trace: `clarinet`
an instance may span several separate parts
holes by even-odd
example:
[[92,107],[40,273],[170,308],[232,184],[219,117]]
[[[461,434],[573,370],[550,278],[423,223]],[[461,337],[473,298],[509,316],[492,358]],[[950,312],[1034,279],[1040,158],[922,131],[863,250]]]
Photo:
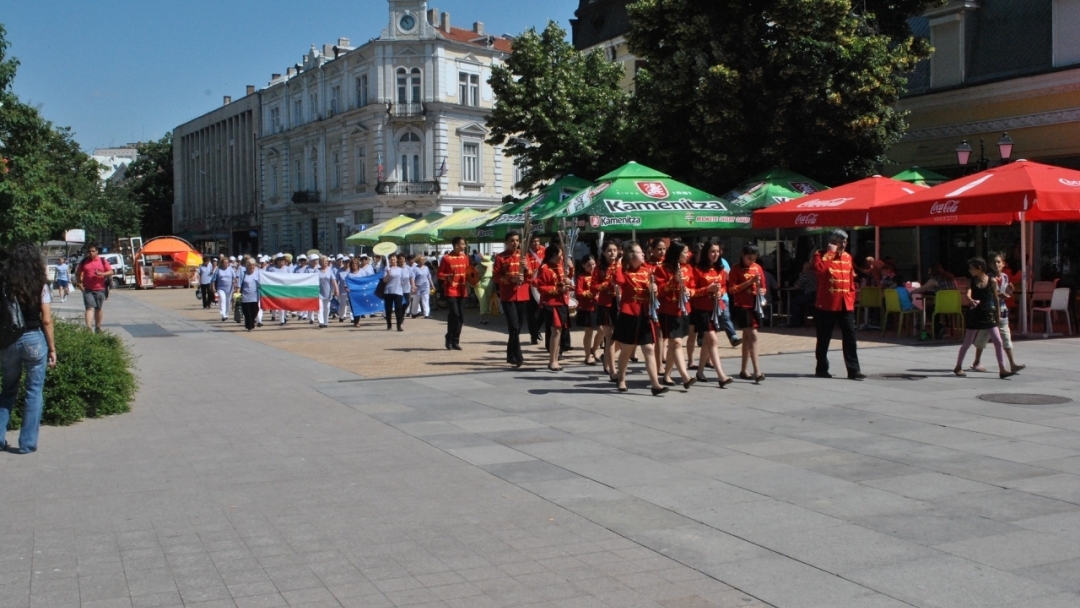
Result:
[[653,322],[658,322],[659,301],[656,292],[656,286],[653,272],[649,272],[649,301],[650,317]]
[[714,301],[714,305],[712,313],[712,319],[713,323],[718,330],[722,327],[722,312],[721,308],[722,304],[722,296],[718,288]]

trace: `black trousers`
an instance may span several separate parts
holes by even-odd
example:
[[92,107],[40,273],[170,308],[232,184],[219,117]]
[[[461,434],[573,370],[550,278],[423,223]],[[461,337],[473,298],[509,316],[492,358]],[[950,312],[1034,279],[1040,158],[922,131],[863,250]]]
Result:
[[527,324],[531,339],[534,343],[540,339],[540,330],[543,324],[543,308],[530,296],[526,303]]
[[446,340],[447,344],[452,345],[458,345],[463,325],[463,319],[464,309],[467,299],[464,297],[447,297],[448,307],[448,314]]
[[508,363],[518,364],[523,363],[523,356],[520,343],[520,335],[523,321],[527,318],[528,311],[526,302],[508,302],[501,302],[503,313],[505,317],[509,334],[506,353]]
[[860,372],[860,366],[857,355],[857,348],[854,311],[826,311],[818,309],[815,313],[815,319],[817,340],[816,353],[816,373],[825,373],[829,372],[828,351],[835,325],[839,324],[841,329],[844,361],[849,376]]
[[203,308],[208,309],[212,307],[215,293],[212,284],[207,284],[205,285],[201,285],[200,284]]
[[259,302],[254,302],[248,303],[242,301],[241,306],[243,314],[245,328],[249,330],[255,329],[257,317],[259,310]]
[[384,294],[384,308],[387,328],[391,328],[392,320],[396,318],[397,328],[401,327],[404,319],[405,311],[404,299],[402,295],[398,294]]

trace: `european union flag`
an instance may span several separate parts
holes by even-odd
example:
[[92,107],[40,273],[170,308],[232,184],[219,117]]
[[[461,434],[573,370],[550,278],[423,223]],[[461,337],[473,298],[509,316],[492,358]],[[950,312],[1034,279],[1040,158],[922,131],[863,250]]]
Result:
[[346,277],[346,282],[348,286],[352,315],[370,315],[382,312],[384,308],[383,300],[375,296],[375,290],[385,273],[384,271],[374,275],[365,277]]

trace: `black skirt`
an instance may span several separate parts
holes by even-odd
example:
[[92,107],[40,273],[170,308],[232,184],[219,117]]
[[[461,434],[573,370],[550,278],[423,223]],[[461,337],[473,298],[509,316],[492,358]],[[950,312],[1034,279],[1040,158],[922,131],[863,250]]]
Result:
[[603,306],[597,305],[597,311],[598,321],[600,326],[609,326],[613,327],[616,323],[620,313],[617,305],[614,303],[608,306]]
[[732,314],[732,319],[736,327],[741,330],[750,329],[756,329],[762,326],[762,317],[752,308],[748,308],[733,306],[731,310]]
[[598,322],[599,316],[597,310],[586,311],[579,308],[576,313],[575,323],[578,328],[592,328],[594,329],[600,327]]
[[619,314],[614,327],[613,338],[616,342],[629,345],[650,345],[655,343],[654,326],[648,314],[635,316],[624,314]]
[[690,317],[690,321],[692,325],[697,333],[705,333],[719,331],[719,329],[713,321],[713,315],[711,311],[709,312],[697,310],[692,310]]
[[660,313],[658,315],[661,334],[664,339],[681,339],[687,337],[689,329],[689,318],[684,315],[674,316]]
[[567,329],[570,327],[569,318],[569,311],[567,305],[550,306],[546,304],[543,308],[543,318],[548,328],[555,329]]

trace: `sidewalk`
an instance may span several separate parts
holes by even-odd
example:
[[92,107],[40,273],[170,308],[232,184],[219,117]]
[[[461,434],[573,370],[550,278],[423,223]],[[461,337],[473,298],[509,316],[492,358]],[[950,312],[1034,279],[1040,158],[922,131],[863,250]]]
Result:
[[654,399],[637,373],[627,394],[617,394],[588,367],[561,374],[511,370],[373,381],[159,307],[119,292],[109,302],[106,325],[129,340],[139,358],[142,387],[132,414],[42,431],[41,450],[32,456],[0,455],[3,551],[0,606],[255,606],[622,607],[681,608],[742,606],[887,608],[944,606],[1052,608],[1080,606],[1080,404],[1010,405],[978,400],[985,393],[1077,394],[1080,339],[1018,343],[1018,356],[1031,367],[1015,379],[950,377],[956,345],[864,349],[860,354],[868,374],[907,373],[926,379],[852,381],[811,379],[812,355],[796,354],[764,358],[765,384],[738,382],[726,391],[703,385]]

